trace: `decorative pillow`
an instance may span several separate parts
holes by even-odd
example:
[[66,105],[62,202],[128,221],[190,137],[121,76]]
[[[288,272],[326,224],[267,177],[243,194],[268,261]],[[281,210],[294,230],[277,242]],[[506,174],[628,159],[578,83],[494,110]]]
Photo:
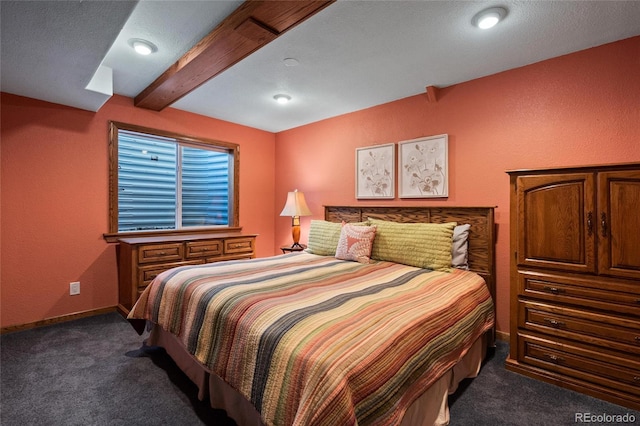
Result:
[[343,223],[339,240],[336,251],[335,257],[344,260],[351,260],[363,263],[369,263],[373,243],[376,233],[376,226],[361,226]]
[[376,236],[372,250],[371,258],[405,264],[422,268],[443,271],[449,271],[451,267],[451,256],[453,229],[457,224],[453,222],[441,224],[431,223],[399,223],[369,218],[370,223],[377,226]]
[[306,251],[313,254],[327,256],[334,256],[336,251],[341,232],[342,227],[341,223],[324,221],[325,220],[311,220],[308,241],[308,246]]
[[[311,220],[308,241],[308,248],[304,251],[314,254],[328,256],[334,256],[341,232],[342,224],[337,222],[331,222],[323,220]],[[366,222],[356,222],[350,223],[350,225],[359,226],[366,226],[370,224]]]
[[460,269],[468,270],[468,240],[470,224],[465,224],[456,226],[453,231],[452,248],[452,267]]

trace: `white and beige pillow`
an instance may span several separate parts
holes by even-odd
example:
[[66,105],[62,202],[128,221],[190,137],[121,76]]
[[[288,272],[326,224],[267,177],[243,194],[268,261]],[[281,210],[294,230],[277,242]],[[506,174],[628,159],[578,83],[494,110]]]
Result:
[[349,224],[343,222],[341,232],[336,251],[335,257],[339,259],[356,261],[362,263],[369,263],[372,248],[376,232],[376,226],[360,226]]

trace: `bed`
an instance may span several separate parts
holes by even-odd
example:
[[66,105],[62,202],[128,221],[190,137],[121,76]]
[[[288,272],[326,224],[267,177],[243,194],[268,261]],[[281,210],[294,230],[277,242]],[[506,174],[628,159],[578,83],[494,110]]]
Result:
[[[213,408],[221,408],[240,425],[431,425],[448,423],[447,395],[455,390],[460,380],[477,375],[488,346],[493,346],[495,284],[493,207],[369,207],[325,206],[325,221],[312,221],[309,233],[309,251],[264,258],[176,268],[162,273],[146,289],[128,316],[139,333],[145,321],[151,331],[146,344],[164,347],[176,363],[198,387],[200,399],[209,398]],[[347,229],[360,235],[375,233],[369,240],[371,261],[350,257],[341,249]],[[452,267],[451,241],[458,224],[467,224],[464,266]],[[426,243],[422,231],[428,232],[428,241],[449,238],[448,264],[444,268],[441,243]],[[333,246],[338,232],[338,245],[334,253],[323,253],[324,248]],[[401,233],[420,243],[394,240]],[[427,246],[427,254],[414,255]],[[350,246],[366,245],[366,239]]]

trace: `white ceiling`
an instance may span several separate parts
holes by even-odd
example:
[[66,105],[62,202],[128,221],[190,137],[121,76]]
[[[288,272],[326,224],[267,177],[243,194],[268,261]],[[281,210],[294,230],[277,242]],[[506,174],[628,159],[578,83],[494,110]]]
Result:
[[[422,93],[427,86],[443,87],[618,40],[640,35],[640,1],[386,1],[356,1],[342,0],[333,4],[176,102],[172,107],[273,132],[281,131],[327,118]],[[243,1],[96,1],[92,0],[42,1],[2,1],[0,5],[1,31],[0,87],[2,91],[88,110],[97,111],[108,99],[110,95],[85,89],[100,66],[112,68],[113,93],[134,98]],[[509,10],[506,19],[491,30],[479,30],[471,25],[471,18],[480,10],[497,4]],[[126,42],[131,38],[144,38],[158,45],[158,52],[146,57],[136,55]],[[277,104],[272,97],[279,93],[289,94],[293,100],[287,105]],[[284,58],[297,58],[299,65],[291,68],[283,63]]]

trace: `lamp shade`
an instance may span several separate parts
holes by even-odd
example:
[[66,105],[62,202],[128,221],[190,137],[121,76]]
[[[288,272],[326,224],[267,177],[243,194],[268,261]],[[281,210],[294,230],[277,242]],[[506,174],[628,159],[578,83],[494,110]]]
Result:
[[286,203],[280,215],[281,216],[306,216],[313,215],[306,203],[305,198],[303,193],[296,190],[292,192],[288,192],[287,199]]

